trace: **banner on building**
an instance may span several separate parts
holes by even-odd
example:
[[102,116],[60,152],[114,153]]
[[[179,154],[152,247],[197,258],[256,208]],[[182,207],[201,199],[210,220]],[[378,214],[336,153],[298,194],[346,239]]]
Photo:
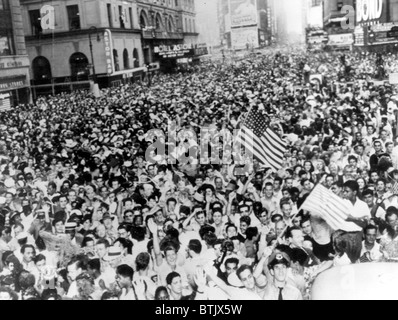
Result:
[[257,9],[257,0],[230,0],[230,10],[231,26],[232,28],[237,27],[256,25],[258,20],[257,17],[258,16]]
[[115,70],[114,65],[113,48],[112,37],[111,31],[107,28],[104,32],[105,55],[106,57],[106,71],[108,75],[109,75],[113,74],[114,70]]
[[258,31],[257,27],[251,27],[247,28],[235,29],[231,31],[231,38],[232,46],[233,48],[238,50],[243,49],[247,49],[258,48],[259,46],[259,40]]

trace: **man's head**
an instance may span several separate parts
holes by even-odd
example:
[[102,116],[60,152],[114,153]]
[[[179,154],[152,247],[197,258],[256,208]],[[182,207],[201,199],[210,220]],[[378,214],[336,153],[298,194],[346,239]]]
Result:
[[167,286],[171,293],[178,295],[182,294],[182,280],[180,274],[176,272],[172,272],[167,275],[166,280]]
[[96,244],[96,250],[97,256],[101,259],[102,259],[107,255],[108,251],[108,249],[110,246],[108,241],[104,239],[99,239]]
[[116,268],[116,282],[121,289],[126,288],[126,289],[132,286],[132,282],[134,274],[134,271],[130,266],[126,265],[121,265]]
[[368,245],[374,245],[376,241],[377,235],[377,227],[373,225],[368,225],[364,230],[365,239],[365,243]]
[[247,265],[243,265],[236,271],[237,275],[247,290],[254,290],[255,288],[255,280],[253,274],[253,268]]
[[237,234],[237,227],[235,225],[231,224],[228,224],[226,228],[227,238],[230,239],[236,236],[237,236],[238,232]]
[[385,220],[392,228],[396,229],[396,228],[398,225],[398,209],[395,207],[389,207],[386,212]]
[[344,183],[344,189],[343,194],[344,198],[348,200],[353,202],[354,201],[357,199],[357,195],[359,191],[359,186],[357,182],[353,180],[351,180]]
[[304,238],[302,230],[298,227],[289,227],[286,233],[286,239],[288,239],[290,246],[294,248],[302,248],[303,246]]
[[224,265],[225,265],[226,272],[228,276],[233,273],[235,273],[238,269],[239,264],[239,260],[236,258],[230,258],[226,260]]
[[22,246],[21,251],[22,256],[23,254],[23,260],[27,263],[28,263],[32,262],[36,254],[36,252],[34,246],[29,244],[25,244],[27,245]]
[[372,190],[368,189],[367,189],[363,191],[362,196],[364,201],[369,207],[373,207],[374,203],[374,195]]
[[196,239],[193,239],[192,241],[191,239],[188,245],[187,252],[190,258],[191,257],[195,257],[199,255],[201,255],[200,254],[202,250],[202,245],[200,241]]
[[304,218],[300,223],[301,228],[305,236],[306,235],[311,236],[312,232],[312,228],[310,219],[308,218]]
[[281,210],[285,219],[290,219],[293,209],[291,203],[289,202],[282,202],[281,206]]
[[246,230],[250,227],[251,221],[250,217],[246,216],[242,216],[240,219],[240,230],[241,234],[245,235],[246,234]]
[[272,276],[273,276],[276,281],[282,283],[286,281],[287,277],[287,272],[290,265],[290,259],[289,257],[286,253],[282,252],[280,253],[275,253],[270,257],[268,267]]

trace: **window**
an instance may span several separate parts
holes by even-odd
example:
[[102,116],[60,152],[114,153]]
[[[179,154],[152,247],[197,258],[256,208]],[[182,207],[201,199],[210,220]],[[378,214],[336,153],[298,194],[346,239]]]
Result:
[[140,64],[138,51],[139,50],[135,49],[133,51],[133,58],[134,64],[134,68],[139,68]]
[[132,8],[129,8],[129,14],[130,24],[130,28],[134,29],[133,28],[133,21]]
[[70,58],[71,73],[71,77],[84,78],[88,77],[89,73],[88,62],[88,58],[82,53],[79,52],[72,54]]
[[145,29],[147,25],[147,17],[145,11],[141,11],[140,18],[140,25],[142,29]]
[[50,63],[47,58],[43,57],[44,56],[39,56],[34,59],[32,63],[32,67],[34,80],[38,81],[42,81],[51,80],[52,76],[51,67]]
[[67,6],[68,19],[69,23],[69,29],[72,30],[79,30],[81,29],[80,22],[79,8],[78,5],[70,5],[72,6]]
[[30,23],[31,25],[32,35],[38,35],[42,33],[41,21],[41,17],[40,10],[31,10],[30,12],[29,10]]
[[107,4],[107,11],[108,19],[109,27],[111,28],[113,27],[112,18],[112,11],[111,4]]
[[6,11],[10,10],[9,1],[10,0],[0,0],[0,10],[8,10]]
[[126,18],[124,14],[122,6],[117,7],[119,8],[119,16],[120,24],[120,28],[125,28],[126,20],[125,20]]
[[118,52],[115,48],[113,51],[114,60],[115,70],[116,71],[120,71],[119,61]]
[[161,17],[158,13],[156,16],[156,30],[162,30],[162,22]]
[[0,0],[0,56],[6,56],[15,54],[14,40],[12,27],[11,12],[9,7],[8,0]]
[[130,69],[129,59],[129,55],[127,49],[124,49],[123,54],[123,64],[124,70],[126,70]]
[[7,56],[15,54],[14,45],[13,33],[11,29],[2,29],[4,30],[0,30],[0,56]]

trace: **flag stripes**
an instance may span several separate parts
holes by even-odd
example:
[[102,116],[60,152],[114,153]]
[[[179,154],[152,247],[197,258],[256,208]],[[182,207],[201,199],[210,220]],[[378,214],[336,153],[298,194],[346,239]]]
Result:
[[349,232],[361,231],[362,229],[354,223],[346,221],[353,208],[351,203],[337,196],[331,191],[319,184],[318,184],[308,197],[302,206],[301,209],[307,210],[314,214],[319,215],[327,222],[332,229],[337,230],[343,230]]
[[265,119],[258,111],[251,110],[248,115],[237,137],[236,141],[245,147],[247,151],[251,153],[260,163],[268,167],[271,167],[274,171],[278,171],[283,166],[283,158],[286,151],[286,144],[272,129],[267,126]]

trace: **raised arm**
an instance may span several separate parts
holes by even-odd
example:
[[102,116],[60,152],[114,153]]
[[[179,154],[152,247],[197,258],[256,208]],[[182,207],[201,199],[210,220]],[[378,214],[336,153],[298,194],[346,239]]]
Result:
[[159,242],[157,226],[153,219],[149,219],[148,222],[148,228],[152,234],[153,235],[153,239],[154,249],[156,259],[156,263],[158,267],[162,265],[163,261],[163,257],[160,248],[160,244]]

